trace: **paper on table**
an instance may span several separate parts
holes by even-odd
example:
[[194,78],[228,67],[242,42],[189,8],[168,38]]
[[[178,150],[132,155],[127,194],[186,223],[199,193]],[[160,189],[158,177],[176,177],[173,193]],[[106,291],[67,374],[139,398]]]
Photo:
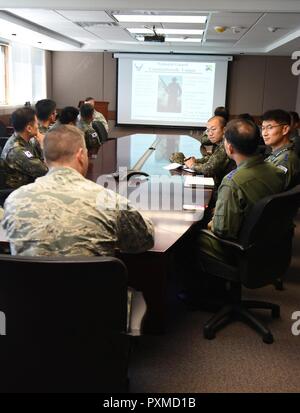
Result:
[[193,186],[197,186],[214,187],[214,182],[213,178],[200,176],[187,176],[185,177],[184,186],[188,187]]
[[183,170],[187,172],[195,173],[196,172],[192,169],[185,167],[183,167]]
[[172,163],[166,166],[164,166],[164,169],[170,170],[177,169],[180,167],[182,167],[182,164],[178,163]]

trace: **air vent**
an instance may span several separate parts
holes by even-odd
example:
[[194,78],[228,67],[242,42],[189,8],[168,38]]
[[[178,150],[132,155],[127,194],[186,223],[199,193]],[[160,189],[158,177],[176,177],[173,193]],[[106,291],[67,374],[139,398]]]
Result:
[[114,22],[93,22],[87,21],[89,22],[76,22],[74,23],[83,28],[89,28],[93,27],[98,28],[105,28],[118,26],[118,23]]

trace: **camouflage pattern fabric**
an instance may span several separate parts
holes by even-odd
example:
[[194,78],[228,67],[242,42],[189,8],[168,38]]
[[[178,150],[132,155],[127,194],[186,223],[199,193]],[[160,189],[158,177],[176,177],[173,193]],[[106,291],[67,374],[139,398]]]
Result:
[[272,163],[283,170],[286,175],[286,189],[292,188],[294,186],[300,183],[300,161],[298,156],[294,149],[295,147],[293,142],[289,144],[284,146],[272,152],[265,160]]
[[[237,240],[239,232],[245,218],[254,204],[264,197],[278,193],[283,191],[285,184],[285,175],[283,171],[271,164],[264,161],[262,155],[256,155],[245,160],[234,170],[225,176],[218,191],[218,196],[212,222],[212,232],[221,237],[226,239]],[[218,241],[210,238],[203,233],[199,239],[199,248],[209,254],[220,260],[230,261],[232,252],[220,245]]]
[[13,192],[6,200],[4,206],[5,213],[2,224],[11,248],[11,253],[32,256],[54,256],[65,255],[80,256],[113,255],[116,247],[125,252],[132,253],[142,252],[152,247],[154,243],[153,237],[154,231],[151,221],[145,218],[131,205],[127,199],[85,178],[72,168],[62,167],[58,168],[51,168],[47,175],[37,179],[35,183],[24,186]]
[[97,121],[98,121],[102,123],[104,126],[107,132],[108,132],[108,123],[104,116],[103,115],[103,114],[95,110],[94,111],[94,119],[92,120]]
[[84,133],[85,140],[88,151],[90,151],[94,152],[98,150],[101,145],[101,143],[98,135],[96,131],[93,129],[92,124],[82,120],[77,121],[77,127],[83,131]]
[[176,153],[172,153],[169,159],[171,161],[169,162],[175,163],[179,163],[183,165],[184,163],[185,155],[181,152],[174,152]]
[[6,143],[1,154],[1,158],[6,161],[8,167],[8,171],[6,183],[7,186],[13,188],[17,188],[23,185],[33,182],[36,178],[44,175],[47,173],[48,169],[46,165],[37,155],[31,143],[25,141],[19,134],[13,134]]

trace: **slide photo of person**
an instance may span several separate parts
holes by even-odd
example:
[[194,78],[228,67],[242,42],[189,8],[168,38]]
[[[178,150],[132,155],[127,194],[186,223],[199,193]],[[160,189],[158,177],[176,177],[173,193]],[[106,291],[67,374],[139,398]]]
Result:
[[158,87],[157,110],[159,112],[168,112],[181,113],[181,107],[182,103],[181,99],[182,91],[182,77],[177,75],[176,76],[172,75],[160,75],[158,78]]

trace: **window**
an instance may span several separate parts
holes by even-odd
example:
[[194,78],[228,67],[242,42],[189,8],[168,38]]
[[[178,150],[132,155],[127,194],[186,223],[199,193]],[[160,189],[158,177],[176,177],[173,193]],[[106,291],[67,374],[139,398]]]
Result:
[[22,44],[13,43],[11,46],[10,63],[10,82],[9,86],[10,96],[9,103],[13,105],[23,104],[28,101],[35,102],[40,99],[45,98],[46,94],[46,84],[45,61],[45,51]]
[[6,89],[6,79],[7,81],[6,74],[6,64],[7,46],[3,45],[0,44],[0,106],[2,103],[2,105],[7,103]]

